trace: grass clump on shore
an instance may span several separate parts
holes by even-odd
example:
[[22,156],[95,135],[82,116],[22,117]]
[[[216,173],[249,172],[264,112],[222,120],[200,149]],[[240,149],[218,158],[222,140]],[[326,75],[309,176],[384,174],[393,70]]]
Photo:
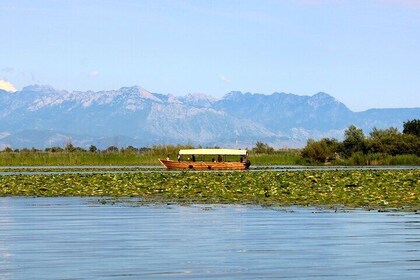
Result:
[[101,153],[101,152],[96,153],[84,152],[47,152],[43,151],[25,152],[19,151],[21,152],[0,152],[0,166],[70,166],[83,165],[81,166],[114,165],[120,166],[127,165],[159,165],[158,159],[156,156],[152,155],[136,153],[108,152]]
[[111,174],[74,174],[52,175],[12,175],[0,177],[0,196],[41,196],[45,197],[64,196],[129,197],[140,197],[147,202],[202,203],[226,203],[253,204],[271,206],[289,206],[294,205],[335,207],[333,206],[376,208],[406,208],[416,211],[420,209],[420,170],[361,170],[357,171],[322,171],[276,172],[265,171],[255,172],[184,172],[178,173],[158,172],[148,173],[144,172]]

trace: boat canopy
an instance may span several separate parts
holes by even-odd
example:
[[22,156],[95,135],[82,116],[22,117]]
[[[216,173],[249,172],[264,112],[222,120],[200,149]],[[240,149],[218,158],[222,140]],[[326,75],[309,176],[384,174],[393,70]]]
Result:
[[185,150],[180,150],[179,153],[181,155],[229,155],[246,156],[247,154],[247,150],[231,149],[183,149]]

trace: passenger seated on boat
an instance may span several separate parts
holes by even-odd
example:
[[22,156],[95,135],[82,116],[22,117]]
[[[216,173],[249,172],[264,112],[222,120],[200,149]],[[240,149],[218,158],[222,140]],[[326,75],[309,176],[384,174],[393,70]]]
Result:
[[240,162],[242,163],[244,159],[242,155],[240,158]]
[[215,158],[212,158],[212,162],[215,162]]
[[192,155],[191,157],[193,163],[194,162],[196,161],[195,156],[196,155]]
[[223,160],[221,155],[218,155],[218,162],[222,162]]
[[170,160],[169,153],[166,158],[166,160],[170,161],[168,160]]
[[251,164],[251,163],[248,158],[245,158],[244,165],[246,169],[250,169],[249,168]]
[[178,162],[181,162],[181,155],[179,154],[178,153],[177,158]]

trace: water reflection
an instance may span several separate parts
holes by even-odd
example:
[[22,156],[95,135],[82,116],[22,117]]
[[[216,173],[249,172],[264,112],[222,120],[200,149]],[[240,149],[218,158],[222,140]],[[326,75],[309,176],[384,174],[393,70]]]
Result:
[[417,279],[420,267],[419,242],[419,216],[413,213],[383,213],[354,210],[337,212],[303,208],[270,208],[235,206],[196,205],[192,206],[162,205],[137,206],[136,201],[103,205],[93,198],[0,198],[0,279],[100,279],[125,278],[129,279],[148,278],[213,278],[248,279],[252,278],[327,279]]
[[[0,246],[0,279],[9,279],[13,270],[12,265],[12,260],[13,256],[11,251],[9,247],[9,242],[8,238],[1,238],[3,232],[9,232],[13,231],[12,225],[14,224],[13,218],[10,213],[10,209],[14,206],[9,205],[11,201],[7,200],[3,200],[5,201],[0,200],[2,204],[0,204]],[[7,237],[7,235],[4,236]]]

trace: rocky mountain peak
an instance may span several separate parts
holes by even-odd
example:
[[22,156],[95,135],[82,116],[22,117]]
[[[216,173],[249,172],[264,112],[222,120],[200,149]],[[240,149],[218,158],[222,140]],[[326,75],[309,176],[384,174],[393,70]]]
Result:
[[344,111],[345,110],[350,111],[345,105],[330,95],[324,92],[318,92],[318,93],[312,96],[308,99],[308,105],[309,105],[314,108],[317,108],[325,106],[337,106],[342,107]]
[[20,91],[25,92],[31,92],[47,94],[60,92],[57,90],[49,85],[43,85],[33,84],[35,85],[30,85],[25,87]]
[[211,96],[206,95],[201,93],[190,93],[185,96],[180,98],[181,101],[186,104],[191,106],[204,107],[211,107],[213,104],[217,99]]
[[130,87],[122,87],[119,91],[123,94],[130,95],[134,97],[139,97],[143,99],[151,100],[155,102],[161,102],[163,101],[149,91],[139,86],[134,86]]
[[225,100],[233,100],[241,97],[242,95],[243,97],[243,93],[240,91],[232,91],[224,95],[222,99]]

